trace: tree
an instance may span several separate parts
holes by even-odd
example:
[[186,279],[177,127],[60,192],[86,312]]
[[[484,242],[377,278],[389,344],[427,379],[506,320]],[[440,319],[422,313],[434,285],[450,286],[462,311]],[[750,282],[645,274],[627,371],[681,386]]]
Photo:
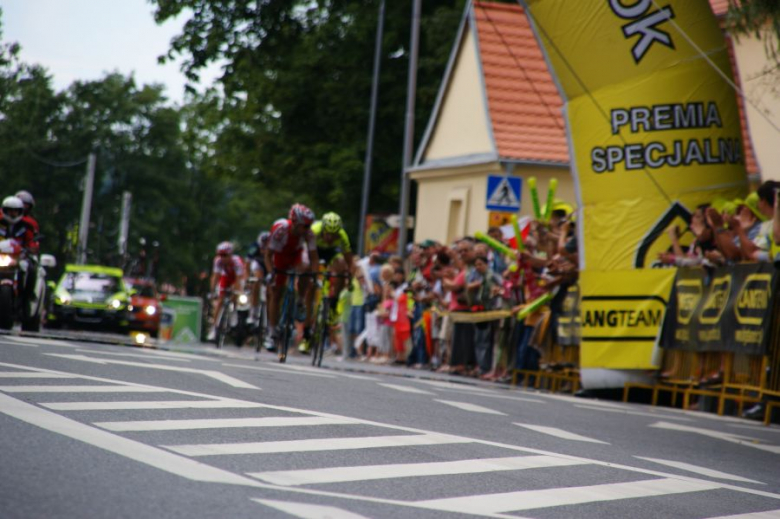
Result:
[[764,42],[767,55],[780,62],[780,3],[775,0],[729,0],[729,9],[727,13],[726,20],[729,31],[736,35],[743,35],[753,34]]

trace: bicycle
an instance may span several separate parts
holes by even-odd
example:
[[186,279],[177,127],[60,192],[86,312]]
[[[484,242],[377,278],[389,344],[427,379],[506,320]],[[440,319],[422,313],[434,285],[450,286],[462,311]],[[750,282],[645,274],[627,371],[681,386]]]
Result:
[[347,274],[338,274],[325,270],[320,272],[323,278],[322,284],[318,288],[320,295],[318,299],[318,303],[314,328],[312,335],[312,365],[317,367],[321,366],[326,341],[330,336],[331,328],[330,317],[330,310],[333,304],[334,297],[330,295],[331,289],[331,280],[334,278],[341,278],[348,279],[351,277]]
[[251,294],[255,288],[256,284],[260,284],[258,288],[259,292],[258,297],[258,304],[255,309],[255,318],[251,324],[250,341],[250,346],[254,346],[256,353],[260,352],[264,343],[265,332],[267,324],[265,293],[265,289],[261,279],[254,277],[250,277],[248,281],[248,290]]
[[296,288],[296,279],[303,276],[312,276],[315,274],[309,273],[299,273],[295,271],[275,271],[275,275],[282,274],[287,275],[287,282],[280,300],[279,311],[279,318],[277,324],[277,331],[281,332],[277,337],[278,344],[277,344],[279,359],[279,363],[285,363],[289,347],[294,338],[296,330],[295,326],[298,294]]
[[214,325],[216,347],[220,349],[223,347],[227,336],[230,330],[230,317],[233,311],[233,293],[232,289],[225,289],[222,298],[222,302],[219,315],[215,316]]

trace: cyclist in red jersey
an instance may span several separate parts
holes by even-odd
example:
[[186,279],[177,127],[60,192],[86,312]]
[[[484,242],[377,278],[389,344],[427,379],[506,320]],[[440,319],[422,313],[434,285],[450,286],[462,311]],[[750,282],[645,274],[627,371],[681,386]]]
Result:
[[[217,245],[216,252],[216,256],[213,262],[212,273],[210,285],[211,291],[216,297],[216,303],[214,308],[213,317],[215,320],[219,314],[223,303],[223,297],[227,289],[233,288],[234,292],[241,290],[244,277],[244,264],[240,256],[233,254],[233,245],[229,242],[225,241]],[[213,328],[208,337],[211,339],[215,336],[215,331]]]
[[[279,297],[288,278],[282,271],[314,272],[319,263],[315,238],[310,226],[316,218],[312,210],[301,204],[295,204],[291,208],[287,219],[280,219],[273,224],[264,257],[267,271],[269,272],[268,289],[268,328],[272,341],[276,336],[276,326],[278,322],[278,313]],[[311,305],[306,296],[311,285],[309,276],[299,277],[298,292],[302,301],[306,301],[306,319],[304,325],[304,338],[309,339],[312,319]]]

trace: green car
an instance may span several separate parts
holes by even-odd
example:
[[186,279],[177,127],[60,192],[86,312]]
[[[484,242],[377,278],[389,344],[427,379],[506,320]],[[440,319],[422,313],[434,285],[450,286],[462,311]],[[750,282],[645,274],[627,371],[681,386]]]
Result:
[[121,269],[95,265],[76,265],[68,264],[55,288],[47,318],[47,326],[51,328],[62,328],[66,327],[98,329],[124,333],[128,326],[128,307],[130,295],[123,281],[123,273]]

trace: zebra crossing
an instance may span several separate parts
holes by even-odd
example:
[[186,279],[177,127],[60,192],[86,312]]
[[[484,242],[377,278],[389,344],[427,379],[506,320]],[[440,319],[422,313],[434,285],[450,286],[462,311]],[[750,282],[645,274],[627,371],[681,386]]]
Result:
[[[435,512],[444,516],[455,513],[486,517],[533,517],[534,512],[543,512],[543,517],[570,516],[574,507],[607,506],[615,518],[627,515],[620,507],[650,499],[679,499],[707,501],[709,492],[737,492],[749,494],[761,502],[758,511],[722,517],[780,517],[780,495],[754,488],[759,482],[744,478],[715,481],[707,478],[724,478],[723,472],[699,472],[700,477],[690,477],[489,441],[301,409],[100,378],[0,363],[0,413],[191,480],[248,487],[251,501],[296,517],[364,517],[365,512],[351,510],[356,504],[397,507]],[[443,485],[447,478],[495,478],[467,480],[489,482],[464,495],[454,495]],[[389,481],[400,487],[411,486],[418,491],[414,498],[401,499],[386,486]],[[212,413],[227,409],[239,409],[254,416],[225,418]],[[397,462],[370,463],[372,454],[392,452]],[[328,506],[300,503],[300,496],[328,498]],[[200,431],[208,431],[207,441],[196,443],[187,440]],[[165,410],[180,410],[194,416],[170,419]],[[236,441],[234,434],[250,434],[263,441]],[[272,431],[284,431],[285,440],[272,436]],[[128,419],[128,412],[140,411],[139,419]],[[121,413],[121,419],[110,420],[111,412]],[[517,425],[541,432],[541,426]],[[262,490],[277,492],[271,500]],[[99,411],[99,419],[89,419],[93,411]],[[278,491],[290,497],[280,501]],[[406,510],[400,515],[415,516]]]

